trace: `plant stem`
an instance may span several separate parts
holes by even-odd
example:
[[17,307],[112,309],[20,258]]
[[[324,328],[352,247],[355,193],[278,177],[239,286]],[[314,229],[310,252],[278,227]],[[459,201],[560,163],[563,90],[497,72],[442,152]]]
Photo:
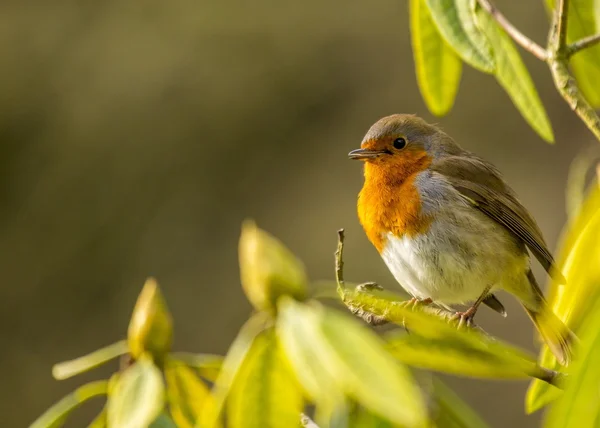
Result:
[[479,5],[489,13],[514,41],[539,59],[547,63],[549,67],[556,87],[560,95],[585,124],[595,137],[600,142],[600,119],[595,110],[585,98],[579,89],[575,80],[571,74],[568,67],[569,57],[581,50],[592,46],[600,41],[600,34],[587,37],[568,45],[567,40],[567,35],[569,0],[557,0],[551,27],[549,34],[547,48],[544,49],[525,36],[508,21],[490,0],[478,0]]
[[569,0],[557,0],[556,8],[553,17],[554,20],[551,31],[556,32],[549,37],[548,50],[548,64],[556,87],[561,96],[586,125],[594,135],[600,142],[600,119],[594,109],[585,98],[579,89],[575,80],[569,70],[568,65],[569,47],[566,42],[568,19]]
[[[338,290],[343,303],[354,314],[373,325],[379,325],[388,322],[404,326],[406,311],[411,309],[404,301],[389,300],[374,295],[368,292],[371,287],[363,287],[359,286],[355,289],[346,289],[341,279],[342,286]],[[537,366],[527,375],[541,380],[562,389],[564,375],[553,370]],[[413,311],[420,311],[440,318],[446,322],[458,325],[454,311],[448,310],[434,306],[417,305],[412,307]],[[343,255],[344,235],[343,230],[338,231],[338,239],[337,248],[335,253],[336,279],[340,284],[340,278],[343,278]],[[484,330],[472,323],[470,327],[482,333],[487,334]],[[375,289],[382,290],[378,285]]]
[[563,50],[566,45],[566,40],[568,21],[568,12],[569,0],[557,0],[557,4],[555,12],[556,25],[557,43],[556,50],[559,51]]
[[344,228],[338,230],[338,241],[335,253],[335,275],[337,287],[337,291],[340,296],[343,300],[346,289],[344,282],[343,275],[343,261],[344,233]]
[[541,46],[526,36],[510,23],[506,17],[488,0],[478,0],[478,2],[483,9],[487,11],[506,32],[512,39],[524,49],[528,51],[542,61],[547,61],[547,51]]
[[567,56],[570,57],[580,51],[587,48],[591,47],[596,44],[600,42],[600,34],[594,34],[596,35],[589,36],[581,39],[569,45],[567,49]]

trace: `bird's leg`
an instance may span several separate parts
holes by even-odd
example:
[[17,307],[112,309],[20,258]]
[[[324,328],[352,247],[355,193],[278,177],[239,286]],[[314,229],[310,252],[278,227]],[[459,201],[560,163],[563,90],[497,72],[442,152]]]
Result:
[[459,329],[464,325],[471,326],[473,322],[474,317],[478,309],[478,308],[488,295],[488,294],[492,286],[487,286],[479,297],[466,311],[462,312],[457,312],[454,314],[454,318],[459,320],[458,327]]

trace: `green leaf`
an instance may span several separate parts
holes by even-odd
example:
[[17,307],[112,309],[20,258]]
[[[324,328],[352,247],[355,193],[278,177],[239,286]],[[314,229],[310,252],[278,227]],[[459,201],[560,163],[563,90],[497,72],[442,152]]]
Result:
[[355,406],[351,413],[349,417],[349,428],[394,428],[398,426],[392,424],[392,423],[376,414],[370,412],[364,408],[359,406]]
[[162,361],[171,348],[173,337],[173,324],[172,317],[170,313],[158,284],[153,278],[148,278],[136,302],[128,328],[128,344],[131,355],[136,359],[145,353],[152,355],[155,361]]
[[497,80],[507,93],[520,113],[534,130],[547,142],[554,142],[554,137],[551,125],[546,112],[529,73],[517,49],[511,39],[487,12],[479,7],[476,14],[479,25],[494,48],[494,56],[496,65],[495,76]]
[[54,365],[52,369],[52,373],[55,379],[60,380],[66,379],[75,375],[86,372],[103,364],[128,352],[127,342],[123,340],[107,346],[79,358]]
[[[324,308],[316,303],[310,306],[287,299],[280,303],[280,327],[284,332],[297,329],[310,333],[312,340],[307,346],[312,346],[317,357],[309,364],[322,367],[317,370],[328,372],[339,389],[365,407],[397,424],[415,426],[424,423],[426,413],[420,391],[414,382],[408,369],[396,363],[385,350],[385,346],[380,338],[356,320],[339,312]],[[316,378],[311,381],[320,382]]]
[[426,0],[428,6],[432,17],[438,28],[440,33],[448,43],[458,54],[463,60],[478,70],[489,73],[494,71],[496,65],[492,54],[492,50],[487,40],[475,23],[473,12],[469,0]]
[[[575,221],[569,225],[561,240],[562,241],[558,265],[566,280],[565,284],[551,282],[548,301],[556,315],[570,328],[577,334],[582,320],[590,310],[590,305],[600,294],[600,247],[597,240],[600,235],[600,190],[595,182]],[[526,409],[528,413],[534,412],[560,396],[562,392],[539,381],[533,381],[528,390],[526,400]],[[544,345],[540,355],[540,365],[556,370],[559,366],[553,354]]]
[[194,427],[197,421],[201,420],[201,416],[205,414],[204,410],[212,404],[212,397],[208,388],[197,376],[194,371],[183,363],[170,357],[166,363],[164,370],[167,388],[167,400],[169,404],[171,414],[178,427],[184,428],[189,427]]
[[570,368],[570,377],[565,389],[563,397],[553,405],[546,419],[544,427],[549,428],[596,428],[600,422],[600,366],[598,362],[600,358],[600,300],[597,295],[595,303],[582,327],[580,354]]
[[293,427],[299,425],[300,415],[304,408],[301,390],[290,369],[289,364],[280,348],[273,329],[269,329],[257,336],[233,382],[228,401],[228,427],[246,428]]
[[87,428],[106,428],[107,426],[107,416],[106,407],[104,407],[100,413],[96,416],[88,426]]
[[73,392],[62,399],[50,408],[31,424],[29,428],[57,428],[62,426],[70,413],[83,403],[95,397],[106,395],[108,388],[108,381],[97,381],[89,383],[78,388]]
[[174,421],[166,413],[162,413],[150,424],[149,428],[181,428],[181,426],[180,425],[176,425]]
[[390,351],[393,356],[403,363],[412,366],[461,376],[497,379],[524,379],[532,376],[537,377],[546,375],[536,363],[534,357],[508,344],[490,338],[484,334],[473,330],[461,329],[423,313],[423,318],[433,318],[424,322],[428,324],[415,328],[413,323],[409,324],[410,334],[396,331],[387,335]]
[[243,224],[239,244],[239,253],[240,275],[243,289],[251,304],[259,311],[273,311],[280,296],[291,296],[299,300],[304,300],[307,295],[307,278],[303,264],[296,256],[277,239],[265,231],[258,228],[252,220],[246,220]]
[[177,360],[198,371],[201,377],[211,382],[215,382],[219,374],[224,360],[222,356],[210,354],[197,354],[180,352],[170,354],[173,359]]
[[[336,426],[333,421],[346,416],[346,405],[342,390],[337,384],[333,376],[324,365],[319,363],[328,350],[319,330],[319,313],[307,311],[304,314],[304,322],[299,323],[295,322],[295,313],[284,310],[279,314],[276,328],[282,349],[289,361],[298,381],[302,386],[306,394],[316,406],[315,418],[318,426]],[[280,308],[287,307],[284,303]]]
[[444,428],[484,428],[489,427],[484,420],[452,390],[437,378],[433,378],[433,389],[435,401],[434,407],[435,409],[432,420],[437,427]]
[[458,89],[462,71],[462,62],[454,51],[441,36],[431,16],[425,0],[410,0],[410,12],[411,36],[417,79],[421,93],[430,111],[437,116],[444,116],[452,109]]
[[220,419],[226,397],[229,393],[233,381],[244,361],[255,339],[265,328],[266,323],[270,320],[268,315],[259,311],[249,319],[240,330],[236,338],[231,345],[227,354],[223,362],[222,367],[213,387],[214,404],[211,412],[206,415],[205,424],[202,428],[210,428],[220,426]]
[[149,356],[144,355],[131,366],[126,369],[118,378],[109,396],[107,408],[108,425],[112,427],[134,428],[147,426],[156,419],[163,409],[165,401],[165,388],[161,372],[152,362]]

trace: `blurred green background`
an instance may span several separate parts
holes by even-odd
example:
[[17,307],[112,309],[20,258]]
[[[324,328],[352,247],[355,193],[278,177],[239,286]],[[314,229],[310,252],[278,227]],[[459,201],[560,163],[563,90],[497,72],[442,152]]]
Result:
[[[134,302],[147,275],[158,278],[176,320],[176,350],[224,353],[250,309],[238,285],[237,246],[241,221],[249,216],[285,242],[304,261],[313,279],[332,279],[336,229],[347,228],[346,279],[353,281],[375,280],[390,288],[395,282],[360,229],[354,204],[362,182],[360,164],[347,160],[346,153],[359,145],[368,127],[381,116],[399,112],[415,113],[438,123],[461,143],[497,165],[536,217],[551,246],[555,244],[565,219],[564,192],[569,163],[576,153],[593,143],[590,135],[557,95],[545,65],[526,58],[555,128],[557,145],[546,145],[530,129],[492,77],[466,69],[454,111],[444,119],[434,119],[426,111],[415,82],[405,0],[204,2],[187,0],[18,2],[9,0],[0,3],[0,130],[1,148],[0,333],[2,338],[0,411],[6,427],[22,427],[84,379],[55,382],[50,375],[52,364],[87,352],[123,337]],[[526,382],[491,382],[451,379],[450,383],[494,426],[533,427],[540,415],[524,416],[523,404]],[[486,329],[533,351],[533,327],[515,300],[503,295],[510,316],[504,319],[484,308],[477,319]],[[542,1],[517,2],[506,0],[497,2],[508,17],[534,39],[543,42],[548,27]],[[115,365],[90,377],[109,374]]]

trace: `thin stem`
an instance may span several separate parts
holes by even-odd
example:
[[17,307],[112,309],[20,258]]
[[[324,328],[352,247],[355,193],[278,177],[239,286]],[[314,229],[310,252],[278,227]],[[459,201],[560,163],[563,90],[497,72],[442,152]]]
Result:
[[[411,306],[410,302],[393,301],[378,297],[368,291],[383,289],[373,283],[366,283],[366,287],[359,286],[355,289],[348,289],[344,287],[340,296],[342,301],[351,312],[372,325],[379,325],[388,322],[403,326],[407,310],[420,311],[454,324],[458,326],[455,314],[456,312],[433,306],[417,305]],[[560,372],[537,366],[529,375],[562,389],[564,377]],[[338,233],[338,242],[336,252],[336,279],[343,278],[343,247],[344,233],[341,229]],[[469,328],[475,329],[483,334],[487,334],[484,330],[472,323]]]
[[559,52],[565,48],[566,44],[567,29],[568,19],[568,10],[569,0],[557,0],[556,15],[556,23],[557,43],[556,50]]
[[568,7],[569,0],[557,0],[557,5],[554,17],[553,28],[555,32],[550,39],[548,48],[551,53],[548,59],[548,63],[557,89],[560,94],[567,103],[586,125],[600,142],[600,119],[594,109],[585,98],[579,89],[575,80],[568,69],[568,57],[569,49],[566,42]]
[[338,230],[338,240],[337,247],[335,253],[335,274],[337,286],[337,292],[343,299],[346,289],[344,282],[343,273],[343,267],[344,263],[343,260],[344,234],[344,228]]
[[302,412],[300,416],[301,422],[300,420],[302,427],[307,428],[319,428],[317,424],[309,417],[305,414],[303,413]]
[[600,33],[595,35],[594,35],[583,38],[571,44],[567,48],[567,57],[570,57],[580,51],[587,48],[591,47],[600,42]]
[[542,61],[546,61],[548,56],[547,51],[541,46],[526,36],[515,27],[508,20],[496,7],[490,0],[478,0],[478,2],[483,9],[487,11],[512,39],[524,49],[528,51]]

